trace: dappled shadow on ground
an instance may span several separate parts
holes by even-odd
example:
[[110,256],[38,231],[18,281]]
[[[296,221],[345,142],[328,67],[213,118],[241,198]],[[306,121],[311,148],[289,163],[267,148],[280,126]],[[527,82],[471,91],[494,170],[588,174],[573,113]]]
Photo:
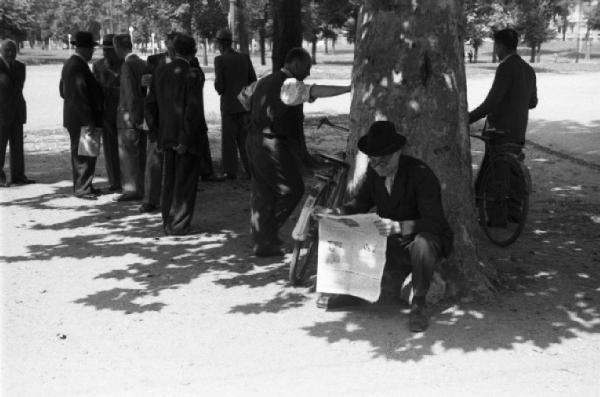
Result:
[[[373,357],[402,361],[418,361],[442,351],[455,350],[462,352],[510,350],[521,344],[530,344],[544,355],[544,350],[584,334],[600,333],[600,251],[597,242],[600,237],[600,225],[592,219],[600,215],[599,180],[588,177],[590,170],[570,163],[566,168],[563,160],[529,148],[526,161],[532,172],[534,183],[532,210],[524,235],[516,244],[506,249],[496,248],[479,236],[480,260],[496,265],[498,272],[499,300],[485,304],[462,301],[443,302],[431,308],[433,316],[430,329],[425,334],[413,335],[407,331],[407,305],[390,301],[333,314],[331,320],[307,321],[301,328],[307,335],[333,343],[341,341],[366,342]],[[76,299],[75,303],[98,309],[125,313],[160,312],[167,303],[159,301],[144,302],[144,298],[157,298],[164,291],[178,289],[203,276],[213,277],[215,285],[222,288],[259,288],[275,284],[282,285],[288,268],[282,260],[258,259],[253,257],[248,242],[248,182],[200,185],[194,224],[200,232],[186,237],[164,237],[159,214],[140,215],[135,204],[122,205],[105,199],[97,203],[68,202],[69,187],[52,187],[50,193],[2,202],[3,207],[19,207],[42,215],[27,228],[58,236],[58,243],[27,245],[28,254],[2,257],[8,266],[17,262],[96,258],[99,262],[116,258],[123,264],[98,273],[96,279],[133,282],[135,286],[107,288]],[[229,315],[254,315],[260,328],[261,316],[300,310],[315,299],[307,289],[282,287],[272,296],[260,301],[231,306]],[[49,184],[69,178],[68,158],[65,167],[48,168],[48,164],[64,165],[64,159],[45,153],[45,167],[36,156],[28,155],[31,171]],[[307,120],[307,136],[312,147],[337,149],[344,145],[347,134],[331,129],[315,133],[316,120]],[[55,222],[46,221],[42,214],[66,208],[77,216]],[[288,225],[282,236],[290,235]]]

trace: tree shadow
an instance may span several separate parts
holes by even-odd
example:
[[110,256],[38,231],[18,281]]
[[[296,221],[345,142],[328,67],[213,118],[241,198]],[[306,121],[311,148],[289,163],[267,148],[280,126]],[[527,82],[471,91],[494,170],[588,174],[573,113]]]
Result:
[[[495,265],[499,275],[499,298],[494,302],[446,301],[432,307],[431,327],[424,334],[411,334],[407,329],[407,305],[387,301],[372,305],[368,304],[341,313],[319,314],[320,321],[307,320],[301,328],[308,336],[332,343],[346,341],[366,343],[372,356],[395,361],[418,361],[442,351],[462,352],[512,350],[525,343],[541,351],[568,340],[600,332],[600,288],[599,252],[600,225],[589,219],[598,214],[600,181],[578,182],[588,170],[576,164],[565,168],[562,159],[528,148],[526,160],[533,176],[534,190],[530,215],[525,232],[516,244],[507,249],[495,247],[478,235],[480,261]],[[181,237],[163,236],[159,214],[138,214],[136,204],[113,203],[108,196],[90,204],[70,197],[68,154],[40,153],[27,155],[29,170],[51,185],[44,186],[43,192],[0,202],[1,207],[21,208],[34,213],[37,217],[26,227],[53,236],[54,241],[28,245],[26,253],[1,257],[8,264],[39,261],[50,264],[58,260],[95,258],[98,263],[116,260],[120,263],[96,274],[95,279],[126,282],[126,286],[103,289],[74,300],[79,305],[126,314],[163,311],[167,304],[159,298],[162,292],[179,289],[204,276],[215,276],[214,285],[227,288],[245,287],[253,289],[284,284],[287,268],[285,260],[260,259],[252,256],[248,238],[248,182],[200,184],[194,226],[201,228],[197,234]],[[255,315],[260,328],[261,316],[289,313],[302,310],[314,297],[308,289],[282,287],[265,300],[230,306],[229,315]],[[307,136],[311,147],[340,149],[348,134],[330,128],[326,132],[327,146],[312,138],[320,134],[312,133],[317,120],[310,118],[307,122]],[[68,208],[70,216],[56,222],[44,219],[44,214]],[[294,222],[293,217],[281,234],[287,237]],[[334,121],[344,124],[348,120],[342,116]],[[233,197],[245,197],[241,202]],[[581,189],[568,188],[581,185]]]

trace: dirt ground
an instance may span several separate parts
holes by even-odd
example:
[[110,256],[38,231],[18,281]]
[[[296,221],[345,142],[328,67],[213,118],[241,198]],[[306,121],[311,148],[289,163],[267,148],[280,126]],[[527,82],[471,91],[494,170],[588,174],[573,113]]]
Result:
[[[525,151],[534,182],[531,213],[525,232],[516,244],[504,250],[493,246],[479,235],[480,260],[496,265],[500,276],[498,301],[485,303],[444,301],[432,308],[432,327],[422,335],[407,332],[407,306],[389,303],[362,306],[350,311],[326,312],[315,307],[315,294],[303,288],[292,288],[286,283],[288,257],[280,261],[253,258],[248,241],[248,183],[244,181],[200,185],[194,224],[201,234],[183,237],[164,237],[159,214],[138,214],[136,204],[116,204],[105,194],[96,202],[83,202],[71,197],[70,170],[67,135],[61,130],[46,130],[26,135],[28,176],[41,183],[1,190],[0,213],[2,220],[2,396],[145,396],[310,395],[383,396],[404,394],[421,395],[600,395],[600,184],[599,171],[531,147]],[[315,119],[308,119],[306,129],[310,148],[332,152],[345,145],[345,136],[331,129],[325,134],[314,132]],[[107,188],[102,160],[97,168],[99,188]],[[219,153],[217,133],[211,135],[213,153]],[[475,158],[480,158],[481,147],[474,145]]]

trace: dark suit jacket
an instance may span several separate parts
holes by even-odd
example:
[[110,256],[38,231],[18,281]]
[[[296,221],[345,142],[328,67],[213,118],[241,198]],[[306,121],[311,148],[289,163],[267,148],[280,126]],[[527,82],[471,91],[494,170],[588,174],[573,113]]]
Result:
[[524,144],[528,118],[528,110],[536,107],[538,103],[535,72],[532,67],[517,54],[513,54],[504,59],[497,68],[493,84],[484,102],[469,114],[469,123],[477,121],[487,115],[489,123],[495,128],[505,131],[506,136],[495,139],[495,143],[504,143],[508,142]]
[[168,55],[165,51],[164,53],[160,53],[148,56],[147,61],[147,66],[146,73],[150,73],[151,74],[160,66],[166,63],[167,57],[168,59]]
[[14,61],[10,70],[4,61],[0,59],[0,124],[9,124],[15,121],[21,124],[26,124],[26,103],[23,94],[23,89],[26,76],[26,69],[25,64],[16,60]]
[[240,103],[237,97],[243,87],[248,85],[256,80],[256,75],[250,59],[248,55],[239,53],[230,48],[226,50],[224,54],[218,56],[214,58],[215,78],[214,86],[216,90],[221,96],[220,105],[221,103],[221,112],[225,114],[241,113],[246,111]]
[[400,222],[402,230],[401,239],[406,243],[412,241],[415,235],[421,232],[430,232],[441,239],[445,257],[451,252],[453,243],[453,233],[445,217],[441,200],[440,184],[433,172],[426,164],[415,158],[405,155],[401,155],[398,168],[390,196],[385,186],[385,178],[380,176],[369,166],[364,180],[353,198],[340,209],[343,214],[365,213],[374,207],[379,216]]
[[93,73],[96,79],[102,88],[104,100],[103,103],[103,115],[104,119],[112,123],[116,123],[118,104],[119,106],[120,76],[121,65],[110,66],[105,58],[97,60],[93,63],[92,68]]
[[185,145],[191,154],[201,155],[207,139],[207,127],[204,115],[203,94],[204,76],[201,69],[193,67],[183,59],[176,59],[172,62],[158,67],[154,74],[146,104],[145,114],[149,124],[157,128],[159,145],[162,148],[171,148],[181,144]]
[[64,98],[63,117],[63,125],[68,129],[78,130],[85,125],[92,125],[98,127],[102,127],[102,108],[103,100],[102,89],[95,79],[88,65],[82,58],[77,55],[72,55],[65,63],[62,70],[59,88],[61,97]]
[[134,54],[129,54],[121,67],[120,86],[119,102],[117,122],[117,127],[127,129],[141,127],[144,120],[144,99],[146,95],[146,89],[141,85],[142,75],[146,72],[147,63]]

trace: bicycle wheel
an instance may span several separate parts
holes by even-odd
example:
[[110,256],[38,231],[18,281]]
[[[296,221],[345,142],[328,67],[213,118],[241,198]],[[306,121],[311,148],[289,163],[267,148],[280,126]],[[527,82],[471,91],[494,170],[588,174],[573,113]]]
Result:
[[505,247],[515,242],[523,231],[529,207],[530,179],[528,170],[521,162],[509,155],[501,155],[491,160],[491,164],[484,172],[476,197],[479,218],[479,222],[489,240],[498,246]]
[[[316,274],[318,239],[318,221],[311,217],[309,220],[308,233],[303,241],[295,241],[289,268],[289,280],[292,286],[302,286],[311,275]],[[315,205],[325,206],[331,195],[332,189],[331,184],[328,184],[320,193],[316,200]]]

